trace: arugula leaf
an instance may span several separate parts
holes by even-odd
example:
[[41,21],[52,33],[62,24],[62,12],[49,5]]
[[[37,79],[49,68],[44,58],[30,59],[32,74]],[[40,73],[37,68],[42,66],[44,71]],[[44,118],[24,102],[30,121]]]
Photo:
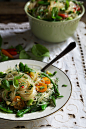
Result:
[[26,52],[25,50],[22,50],[19,55],[19,59],[30,59],[30,57]]
[[33,45],[33,46],[31,50],[34,56],[35,55],[37,57],[49,57],[49,53],[50,54],[48,49],[42,45],[40,44],[37,44]]
[[2,45],[2,38],[0,34],[0,48]]
[[8,81],[6,80],[2,80],[1,83],[1,87],[7,90],[10,90],[10,85]]

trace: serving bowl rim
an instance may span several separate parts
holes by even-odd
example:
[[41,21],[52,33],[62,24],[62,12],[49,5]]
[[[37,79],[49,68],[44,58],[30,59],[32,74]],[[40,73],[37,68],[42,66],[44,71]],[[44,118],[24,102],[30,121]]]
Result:
[[[72,94],[72,84],[70,79],[66,73],[64,71],[57,67],[53,65],[50,65],[53,67],[57,69],[63,73],[67,78],[70,84],[71,89],[70,94],[67,100],[66,101],[60,108],[53,112],[43,116],[39,117],[40,118],[27,119],[23,120],[25,119],[22,120],[21,118],[21,120],[15,119],[4,118],[0,117],[0,119],[11,121],[21,121],[19,122],[23,121],[21,122],[26,121],[30,121],[40,119],[51,115],[55,113],[65,106],[69,100]],[[10,62],[9,63],[13,61],[18,63],[22,61],[24,62],[25,61],[29,61],[38,62],[42,63],[46,65],[48,63],[46,62],[36,60],[32,60],[22,59],[15,59],[17,60],[13,60],[1,62],[1,64],[4,63]]]
[[25,4],[24,9],[25,13],[30,17],[36,21],[50,24],[57,24],[66,23],[70,22],[75,21],[83,16],[85,12],[85,7],[82,5],[81,4],[82,9],[82,13],[77,17],[71,20],[63,21],[47,21],[39,19],[36,18],[31,15],[27,12],[28,5],[30,4],[30,1],[29,1]]

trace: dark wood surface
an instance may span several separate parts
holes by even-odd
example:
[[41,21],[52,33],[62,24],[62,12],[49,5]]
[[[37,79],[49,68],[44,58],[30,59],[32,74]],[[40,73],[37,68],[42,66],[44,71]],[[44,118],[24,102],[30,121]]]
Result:
[[[15,23],[13,22],[18,23],[27,22],[28,20],[28,19],[24,11],[24,7],[26,2],[0,2],[0,23],[8,23],[12,22]],[[81,20],[85,22],[86,24],[86,11],[85,13]],[[84,3],[85,8],[86,10],[86,0]]]

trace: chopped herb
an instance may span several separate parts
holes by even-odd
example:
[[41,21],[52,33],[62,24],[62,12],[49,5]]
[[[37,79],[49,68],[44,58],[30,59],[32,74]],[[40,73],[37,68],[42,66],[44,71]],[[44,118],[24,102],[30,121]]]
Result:
[[57,96],[57,98],[61,98],[65,96],[63,96]]
[[25,75],[23,74],[22,74],[18,76],[15,76],[16,79],[19,79]]
[[55,75],[56,75],[57,71],[56,71],[52,74],[53,73],[48,73],[49,76],[52,77]]
[[28,89],[31,90],[33,86],[31,83]]
[[67,85],[63,84],[62,87],[67,87]]
[[26,90],[25,93],[28,93]]
[[25,101],[25,100],[22,96],[21,98]]
[[42,86],[44,87],[40,87],[40,89],[44,89],[46,87]]
[[20,96],[20,93],[17,93],[14,95],[19,96]]

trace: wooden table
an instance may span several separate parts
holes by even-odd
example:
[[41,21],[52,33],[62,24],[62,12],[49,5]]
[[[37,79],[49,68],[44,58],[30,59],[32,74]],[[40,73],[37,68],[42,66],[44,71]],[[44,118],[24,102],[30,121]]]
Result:
[[[26,2],[0,2],[0,23],[8,23],[13,22],[18,23],[27,22],[28,20],[28,19],[24,11],[24,6]],[[85,22],[86,24],[86,11],[85,13],[81,20]],[[84,4],[84,5],[86,9],[86,0]]]

